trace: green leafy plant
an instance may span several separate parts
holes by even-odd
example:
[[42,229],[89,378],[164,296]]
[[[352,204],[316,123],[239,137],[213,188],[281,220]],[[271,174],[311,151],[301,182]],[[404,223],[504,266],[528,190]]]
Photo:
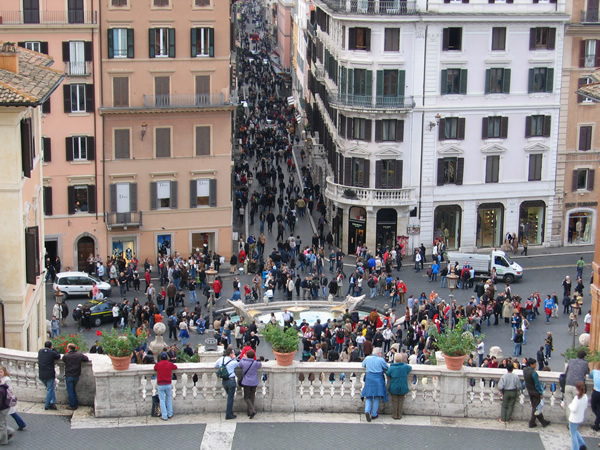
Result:
[[271,344],[273,351],[280,353],[290,353],[298,351],[299,339],[298,331],[291,327],[285,330],[277,325],[268,324],[263,331],[263,335],[266,341]]
[[77,351],[86,352],[87,350],[87,343],[80,334],[62,334],[52,339],[53,348],[61,354],[67,353],[67,344],[71,343],[75,344]]
[[200,362],[200,358],[198,354],[196,353],[195,352],[193,356],[190,356],[186,353],[184,352],[180,349],[179,348],[176,354],[176,362],[183,363],[195,363]]
[[135,349],[141,347],[146,342],[147,334],[142,334],[138,336],[132,333],[128,330],[118,331],[114,328],[109,332],[101,334],[101,345],[103,348],[105,354],[115,357],[122,357],[129,356],[133,353]]
[[589,362],[594,363],[600,362],[600,352],[596,350],[596,351],[591,352],[588,346],[581,345],[576,347],[570,347],[563,353],[560,354],[563,356],[567,362],[573,359],[577,359],[577,353],[582,350],[586,352],[586,356],[585,360]]
[[[436,341],[435,345],[438,350],[442,351],[443,354],[449,356],[460,356],[467,355],[475,351],[477,347],[477,341],[470,331],[466,331],[467,327],[467,321],[461,318],[453,329],[446,327],[442,333],[438,332],[437,328],[434,328],[431,333],[434,337]],[[485,335],[481,334],[477,339],[484,339]]]

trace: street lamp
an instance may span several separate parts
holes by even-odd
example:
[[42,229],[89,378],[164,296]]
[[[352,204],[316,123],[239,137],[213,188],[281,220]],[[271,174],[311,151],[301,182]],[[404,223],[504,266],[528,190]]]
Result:
[[573,331],[573,338],[572,347],[575,348],[576,344],[576,340],[578,324],[578,317],[579,311],[581,307],[578,302],[578,296],[574,296],[575,301],[571,306],[572,311],[574,318],[571,325],[572,325]]
[[459,276],[455,274],[454,266],[451,266],[451,273],[447,275],[447,285],[450,291],[450,303],[452,303],[453,299],[454,299],[453,292],[456,287],[457,287],[457,283]]
[[206,275],[207,282],[210,288],[209,311],[209,329],[213,329],[213,303],[215,299],[213,286],[215,281],[216,276],[218,272],[214,268],[214,263],[211,263],[210,268],[205,271]]

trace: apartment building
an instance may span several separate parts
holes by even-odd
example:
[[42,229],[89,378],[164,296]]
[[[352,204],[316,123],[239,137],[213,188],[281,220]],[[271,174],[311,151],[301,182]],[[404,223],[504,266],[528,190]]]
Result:
[[556,181],[556,205],[553,232],[553,239],[564,245],[583,245],[593,243],[597,225],[598,200],[600,193],[600,181],[594,178],[600,164],[600,133],[598,129],[600,110],[596,99],[575,93],[581,86],[599,82],[592,75],[600,66],[600,22],[597,0],[575,0],[569,3],[570,20],[566,28],[564,49],[560,122],[558,148],[558,163]]
[[399,239],[411,250],[422,242],[429,247],[434,239],[444,239],[449,249],[475,250],[500,246],[508,232],[527,238],[531,245],[551,245],[562,64],[566,2],[497,1],[475,0],[461,2],[446,0],[409,2],[394,0],[315,0],[316,11],[310,15],[308,56],[312,68],[307,78],[311,98],[306,110],[323,146],[332,174],[323,180],[337,242],[346,252],[354,252],[357,245],[392,245]]
[[44,207],[45,225],[44,248],[49,258],[54,262],[57,256],[61,258],[63,268],[84,269],[89,255],[103,252],[106,247],[106,234],[102,215],[103,207],[99,193],[102,177],[102,166],[97,149],[103,146],[96,110],[100,89],[100,80],[98,67],[100,43],[98,22],[99,0],[4,0],[0,8],[2,39],[18,43],[20,47],[48,55],[56,61],[54,68],[62,71],[66,77],[61,89],[57,90],[42,106],[42,132],[44,179]]
[[34,351],[41,347],[46,335],[46,301],[43,265],[44,207],[42,169],[43,163],[41,106],[59,86],[64,76],[62,70],[55,70],[50,67],[54,61],[41,53],[19,48],[12,44],[0,41],[0,129],[2,180],[0,184],[0,203],[2,207],[0,225],[7,238],[0,240],[0,252],[10,260],[5,266],[0,281],[1,300],[0,307],[0,346],[20,350]]
[[102,3],[101,47],[102,89],[98,109],[102,122],[103,144],[98,151],[103,163],[102,202],[105,206],[108,251],[112,254],[123,253],[127,259],[135,254],[142,260],[147,257],[154,260],[159,251],[177,251],[186,256],[198,249],[207,249],[228,256],[232,246],[231,158],[232,112],[234,108],[230,100],[230,41],[229,2],[216,0],[108,0]]

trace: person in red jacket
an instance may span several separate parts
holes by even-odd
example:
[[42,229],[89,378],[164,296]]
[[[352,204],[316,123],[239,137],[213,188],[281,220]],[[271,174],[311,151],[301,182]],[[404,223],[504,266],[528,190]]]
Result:
[[215,298],[218,299],[219,299],[221,295],[222,285],[220,278],[221,277],[217,277],[214,282],[213,287],[214,292],[215,294]]
[[154,369],[157,373],[157,388],[162,416],[162,420],[167,421],[168,419],[173,417],[172,392],[172,371],[177,370],[177,366],[168,360],[170,356],[165,352],[160,353],[160,361],[154,365]]

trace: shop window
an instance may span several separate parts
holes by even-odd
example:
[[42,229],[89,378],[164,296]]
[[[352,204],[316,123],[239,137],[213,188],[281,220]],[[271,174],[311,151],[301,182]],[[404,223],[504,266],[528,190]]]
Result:
[[462,211],[459,205],[444,205],[435,208],[434,217],[434,239],[441,239],[449,250],[460,248],[461,218]]
[[503,222],[504,206],[498,203],[496,204],[482,204],[478,207],[477,226],[477,247],[481,248],[498,247],[502,244],[503,232]]
[[524,237],[526,237],[529,244],[538,245],[543,243],[544,236],[545,214],[546,204],[542,201],[521,202],[519,220],[519,242],[522,242]]
[[567,239],[569,244],[588,244],[592,243],[592,234],[591,230],[593,217],[593,212],[572,212],[569,214],[568,225],[568,235]]

